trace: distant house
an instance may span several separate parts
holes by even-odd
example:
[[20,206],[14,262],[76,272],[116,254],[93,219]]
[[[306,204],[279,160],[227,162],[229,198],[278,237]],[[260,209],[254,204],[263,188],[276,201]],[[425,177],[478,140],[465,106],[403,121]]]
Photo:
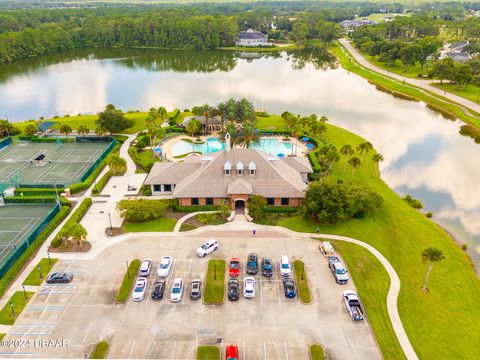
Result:
[[247,46],[251,47],[253,46],[272,45],[268,41],[267,35],[266,35],[259,31],[254,30],[250,28],[246,31],[241,31],[239,34],[239,39],[236,43],[237,46]]
[[182,126],[186,127],[190,121],[194,119],[199,121],[201,126],[200,133],[204,133],[202,134],[208,133],[214,131],[220,131],[222,122],[221,118],[218,116],[213,117],[208,119],[208,125],[207,122],[206,117],[202,115],[193,115],[195,116],[191,116],[185,117],[182,123]]
[[372,20],[366,19],[356,19],[352,20],[345,20],[339,23],[345,29],[353,29],[359,27],[376,24],[376,22]]
[[472,57],[469,53],[464,52],[464,48],[470,43],[467,42],[459,41],[450,44],[446,44],[443,49],[439,51],[438,59],[452,58],[454,62],[465,62],[471,59]]

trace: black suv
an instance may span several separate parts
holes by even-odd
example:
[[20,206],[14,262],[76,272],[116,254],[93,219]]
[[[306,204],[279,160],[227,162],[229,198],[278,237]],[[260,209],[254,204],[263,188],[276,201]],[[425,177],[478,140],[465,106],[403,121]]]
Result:
[[257,254],[253,253],[250,253],[248,256],[247,262],[246,271],[248,275],[256,275],[258,272],[258,258]]
[[164,292],[165,290],[165,281],[163,280],[159,280],[154,283],[152,293],[152,299],[154,300],[158,300],[163,299]]
[[237,301],[239,298],[239,291],[240,293],[239,285],[239,281],[236,279],[230,279],[228,282],[228,299],[231,301]]
[[263,258],[262,261],[262,272],[263,276],[268,277],[272,277],[273,275],[273,269],[272,260],[269,258]]

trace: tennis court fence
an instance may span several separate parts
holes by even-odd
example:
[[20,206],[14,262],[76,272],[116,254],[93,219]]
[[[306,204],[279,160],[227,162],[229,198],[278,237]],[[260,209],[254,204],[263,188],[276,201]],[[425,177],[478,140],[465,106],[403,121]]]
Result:
[[[10,267],[14,264],[49,223],[56,215],[60,210],[60,205],[57,203],[41,220],[36,227],[35,227],[21,239],[20,239],[18,243],[12,244],[5,244],[0,247],[0,279],[7,272]],[[19,205],[9,205],[12,206],[21,206]]]
[[8,137],[0,141],[0,150],[1,150],[11,145],[12,145],[13,142],[11,137]]

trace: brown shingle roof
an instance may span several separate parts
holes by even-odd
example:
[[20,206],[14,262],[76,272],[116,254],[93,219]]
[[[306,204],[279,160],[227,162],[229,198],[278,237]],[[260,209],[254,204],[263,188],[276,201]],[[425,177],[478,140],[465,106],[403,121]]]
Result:
[[177,184],[183,179],[196,170],[202,165],[200,161],[189,161],[181,163],[165,162],[157,162],[154,164],[145,181],[145,185],[166,184]]

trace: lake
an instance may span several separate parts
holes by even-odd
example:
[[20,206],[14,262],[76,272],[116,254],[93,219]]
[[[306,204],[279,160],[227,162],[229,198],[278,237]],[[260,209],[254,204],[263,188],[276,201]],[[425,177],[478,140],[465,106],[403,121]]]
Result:
[[466,243],[475,263],[480,265],[480,168],[477,156],[480,148],[473,140],[459,134],[460,122],[448,120],[420,103],[402,100],[379,91],[365,80],[340,68],[330,68],[324,59],[311,53],[262,55],[253,53],[209,52],[134,50],[114,50],[110,51],[85,51],[26,61],[0,69],[0,118],[7,117],[11,121],[16,121],[54,115],[86,113],[95,113],[111,102],[124,111],[162,105],[169,109],[177,107],[182,109],[205,103],[216,104],[231,97],[249,99],[259,108],[265,108],[268,113],[279,113],[288,110],[294,113],[326,115],[332,123],[348,129],[370,140],[378,151],[384,155],[385,160],[380,166],[383,179],[401,195],[410,194],[423,202],[425,211],[432,211],[435,219],[462,243]]

